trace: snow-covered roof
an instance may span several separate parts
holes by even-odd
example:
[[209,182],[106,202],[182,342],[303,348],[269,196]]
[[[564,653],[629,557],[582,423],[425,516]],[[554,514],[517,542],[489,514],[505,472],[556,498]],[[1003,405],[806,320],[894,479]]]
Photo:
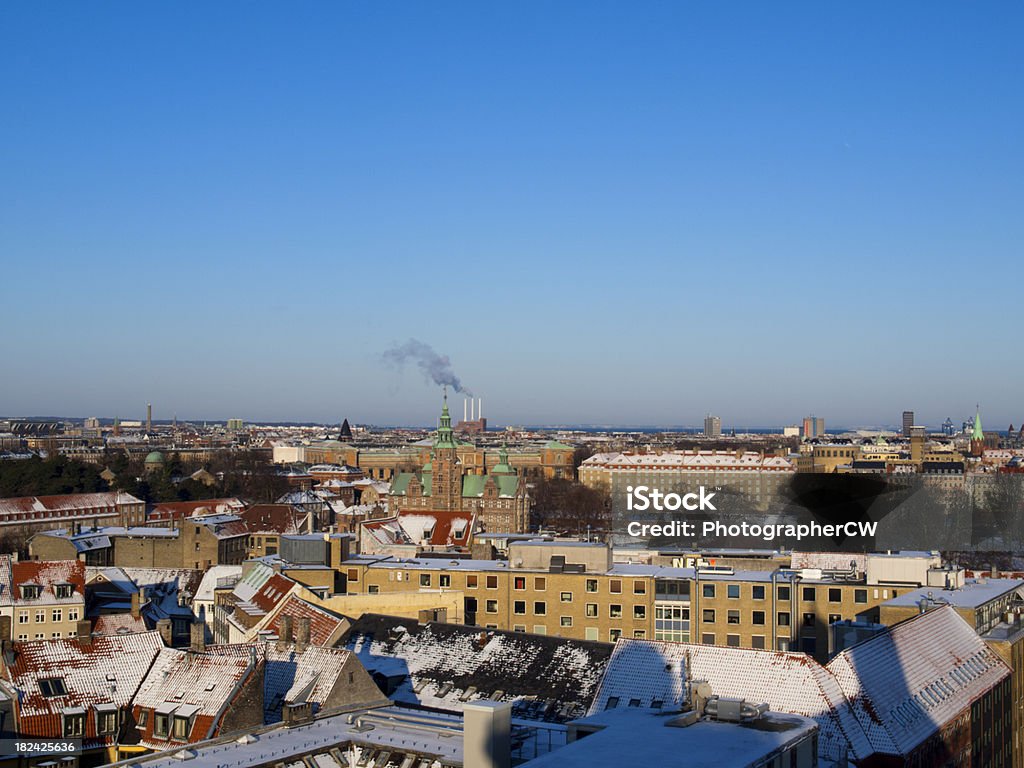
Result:
[[839,683],[874,751],[889,755],[904,755],[955,718],[981,696],[1011,673],[1009,668],[949,605],[916,616],[841,652],[826,667]]

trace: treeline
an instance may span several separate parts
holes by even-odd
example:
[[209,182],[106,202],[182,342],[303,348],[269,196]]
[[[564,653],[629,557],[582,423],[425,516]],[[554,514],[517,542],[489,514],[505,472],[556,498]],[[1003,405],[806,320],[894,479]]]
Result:
[[110,491],[108,484],[101,476],[102,468],[92,464],[58,455],[48,459],[36,457],[24,460],[0,461],[0,498],[36,495],[55,495]]

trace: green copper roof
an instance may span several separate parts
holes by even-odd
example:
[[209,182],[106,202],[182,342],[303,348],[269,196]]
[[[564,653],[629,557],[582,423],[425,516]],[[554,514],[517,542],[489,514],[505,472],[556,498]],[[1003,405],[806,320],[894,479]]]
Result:
[[462,497],[479,497],[483,495],[485,485],[488,477],[494,480],[498,487],[499,497],[514,497],[518,489],[519,478],[514,475],[467,475],[463,477]]
[[976,413],[973,430],[971,438],[973,440],[984,440],[984,436],[980,416],[980,409]]
[[565,444],[554,440],[552,440],[545,444],[545,449],[556,450],[574,450],[571,446]]
[[434,444],[435,449],[440,448],[457,448],[451,424],[451,419],[447,403],[447,397],[445,393],[439,427],[436,434],[436,438]]
[[508,453],[504,445],[499,452],[499,461],[489,473],[496,475],[507,474],[513,474],[514,472],[508,461]]

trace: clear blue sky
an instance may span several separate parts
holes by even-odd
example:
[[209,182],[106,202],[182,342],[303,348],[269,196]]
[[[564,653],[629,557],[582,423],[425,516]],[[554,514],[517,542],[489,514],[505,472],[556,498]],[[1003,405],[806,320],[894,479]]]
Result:
[[415,336],[445,353],[494,421],[696,424],[711,410],[728,425],[785,424],[813,412],[834,424],[896,423],[906,407],[928,423],[969,415],[980,400],[987,427],[1024,420],[1020,258],[1024,229],[1024,7],[1019,3],[277,3],[7,3],[0,4],[0,241],[6,324],[0,339],[0,413],[141,417],[148,400],[158,417],[430,423],[440,394],[412,368],[398,372],[381,361],[384,349]]

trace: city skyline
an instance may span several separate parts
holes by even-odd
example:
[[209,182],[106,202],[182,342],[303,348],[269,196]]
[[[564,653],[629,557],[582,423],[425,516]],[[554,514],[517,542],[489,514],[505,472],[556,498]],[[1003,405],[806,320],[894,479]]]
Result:
[[0,250],[17,312],[0,342],[5,367],[0,412],[123,415],[127,405],[151,400],[164,416],[336,422],[342,415],[368,423],[423,423],[435,415],[438,394],[414,369],[396,370],[382,361],[385,351],[418,337],[445,353],[495,423],[694,424],[710,411],[728,424],[785,425],[814,412],[831,424],[895,424],[906,407],[926,423],[965,419],[980,401],[987,424],[1002,429],[1024,417],[1015,395],[1024,373],[1016,332],[1024,312],[1002,277],[1018,273],[1024,169],[1017,127],[1024,117],[1017,35],[1024,10],[906,4],[885,8],[757,5],[635,8],[624,4],[494,7],[457,3],[431,7],[311,6],[302,14],[268,5],[164,8],[125,4],[104,15],[86,7],[9,3],[0,8],[0,73],[9,104],[0,126]]

